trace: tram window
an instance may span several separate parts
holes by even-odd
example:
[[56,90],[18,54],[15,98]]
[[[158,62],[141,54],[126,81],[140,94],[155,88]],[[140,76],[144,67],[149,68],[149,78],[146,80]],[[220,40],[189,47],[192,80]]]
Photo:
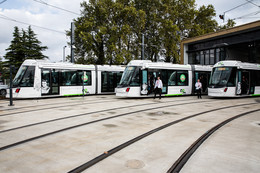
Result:
[[22,79],[24,75],[24,74],[26,71],[28,67],[26,66],[21,66],[18,71],[13,81],[13,85],[14,87],[19,86],[20,82]]
[[254,79],[256,83],[255,84],[256,86],[260,86],[260,70],[256,70],[255,72],[254,70],[255,74],[253,81]]
[[109,76],[108,81],[109,79],[109,84],[113,86],[114,80],[114,72],[109,72],[108,74]]
[[22,80],[20,84],[20,86],[27,87],[33,87],[34,83],[34,79],[35,67],[33,66],[29,66],[26,71],[25,75],[24,75]]
[[129,85],[130,83],[131,78],[134,73],[136,69],[136,67],[126,67],[126,68],[123,74],[122,73],[122,77],[120,81],[119,85]]
[[[236,72],[235,68],[227,67],[218,67],[213,69],[211,78],[210,83],[210,85],[213,85],[219,87],[228,86],[234,86],[235,84],[236,76]],[[229,85],[228,83],[229,81]]]
[[139,68],[136,68],[134,73],[132,77],[132,79],[130,85],[131,86],[140,86],[140,81],[139,72]]
[[91,85],[91,71],[85,71],[84,72],[80,71],[78,72],[77,85],[82,85],[83,77],[84,74],[83,73],[85,72],[86,76],[84,78],[85,82],[84,80],[84,85]]
[[168,81],[168,86],[175,86],[176,84],[176,71],[169,70],[168,73],[169,78]]
[[236,84],[236,69],[234,68],[232,68],[231,74],[228,81],[227,86],[232,87],[236,85],[235,82]]
[[77,71],[62,71],[62,84],[63,86],[67,86],[76,85],[77,83]]
[[186,71],[177,71],[177,85],[180,86],[187,86],[188,84],[188,72]]
[[117,72],[117,85],[119,85],[123,72]]

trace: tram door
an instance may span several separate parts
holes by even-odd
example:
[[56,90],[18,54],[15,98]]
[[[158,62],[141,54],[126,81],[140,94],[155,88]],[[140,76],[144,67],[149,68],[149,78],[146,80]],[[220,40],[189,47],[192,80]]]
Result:
[[238,84],[237,89],[238,90],[240,89],[239,93],[237,90],[237,94],[243,95],[247,95],[255,93],[254,92],[254,87],[255,89],[253,82],[252,84],[251,76],[252,78],[252,73],[249,72],[251,71],[244,70],[242,71],[238,71],[238,82],[239,86]]
[[[195,74],[194,84],[198,81],[196,80],[200,79],[200,81],[202,84],[202,93],[205,94],[207,93],[207,89],[209,85],[210,73],[212,72],[206,72],[196,71]],[[196,88],[195,87],[194,85],[192,87]]]
[[41,85],[41,94],[44,95],[58,95],[59,93],[59,72],[54,69],[42,69],[41,78],[42,76]]
[[101,81],[102,83],[101,88],[101,92],[114,92],[115,87],[116,88],[120,81],[122,74],[122,72],[107,72],[103,71],[105,72],[101,72],[101,77],[102,75]]
[[167,94],[168,85],[167,84],[167,72],[166,70],[150,69],[145,69],[141,71],[141,95],[145,95],[154,94],[154,85],[157,78],[159,76],[162,81],[163,85],[162,94]]

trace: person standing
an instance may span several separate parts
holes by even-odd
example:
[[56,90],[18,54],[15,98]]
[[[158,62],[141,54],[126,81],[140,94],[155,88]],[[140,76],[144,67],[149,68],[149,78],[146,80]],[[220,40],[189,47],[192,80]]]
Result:
[[154,98],[155,99],[156,98],[156,94],[159,93],[159,99],[161,99],[161,95],[163,86],[162,82],[160,78],[160,76],[158,76],[156,81],[155,84],[154,89],[155,87],[154,95],[155,93]]
[[201,94],[202,86],[202,82],[201,84],[200,80],[199,78],[195,84],[195,87],[198,98],[199,100],[199,98],[202,99]]

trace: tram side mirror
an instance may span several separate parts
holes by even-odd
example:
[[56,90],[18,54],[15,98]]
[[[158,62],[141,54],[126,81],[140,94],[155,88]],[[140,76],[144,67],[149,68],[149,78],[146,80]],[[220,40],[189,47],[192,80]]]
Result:
[[239,95],[241,94],[241,82],[238,82],[237,85],[237,89],[236,94]]

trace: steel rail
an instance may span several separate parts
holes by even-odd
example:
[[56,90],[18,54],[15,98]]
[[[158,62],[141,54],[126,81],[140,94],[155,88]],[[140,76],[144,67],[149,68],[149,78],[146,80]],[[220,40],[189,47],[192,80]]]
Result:
[[[18,114],[32,112],[40,111],[45,110],[51,109],[60,108],[71,106],[79,105],[79,103],[74,103],[76,104],[71,104],[59,106],[55,106],[46,108],[41,108],[32,110],[28,110],[17,112],[2,114],[0,114],[0,117],[8,116]],[[86,104],[93,104],[107,102],[112,101],[110,100],[103,100],[105,101],[91,102]],[[54,104],[53,102],[52,106]]]
[[227,106],[210,110],[206,111],[205,111],[188,116],[171,122],[159,127],[147,132],[128,141],[110,150],[83,164],[71,170],[69,173],[79,173],[85,170],[103,160],[117,152],[138,141],[157,132],[162,130],[173,125],[189,119],[208,113],[220,110],[236,107],[241,106],[257,104],[259,103],[249,103],[247,104],[238,104],[240,105]]
[[[30,108],[38,106],[37,107],[43,106],[47,106],[55,104],[64,104],[71,103],[71,100],[66,100],[63,102],[59,102],[44,104],[35,105],[31,106],[24,106],[12,108],[2,109],[2,111],[5,111],[16,110]],[[77,103],[89,101],[87,100],[83,99],[85,100],[76,100]],[[41,98],[41,100],[47,100],[47,98],[45,99],[46,98]],[[109,100],[117,100],[113,98],[111,99],[106,99]],[[97,99],[93,101],[98,101],[100,99]],[[53,99],[58,97],[53,97],[55,98],[50,98]],[[65,98],[63,97],[63,99],[67,99]],[[37,99],[33,99],[31,100],[35,100]],[[7,101],[6,101],[7,103],[9,102]],[[92,101],[94,100],[90,100]]]
[[[167,102],[158,102],[160,103],[149,103],[134,105],[130,106],[126,106],[113,108],[97,111],[85,113],[78,114],[65,117],[53,119],[45,121],[43,121],[35,123],[25,125],[4,130],[0,131],[0,134],[3,133],[24,128],[30,127],[34,126],[48,123],[58,121],[67,119],[74,118],[78,117],[92,114],[105,112],[109,111],[122,109],[134,107],[149,105],[165,103]],[[176,101],[170,101],[171,102],[168,102],[166,103],[174,102]],[[181,101],[186,101],[184,100],[178,100]]]
[[204,141],[216,131],[223,126],[232,121],[243,116],[259,111],[260,111],[260,109],[255,109],[257,110],[254,110],[243,113],[240,114],[230,118],[218,124],[205,133],[192,144],[177,160],[167,172],[168,173],[179,173],[183,167],[187,162],[192,155],[200,146]]
[[[87,122],[80,124],[68,127],[58,130],[44,134],[30,138],[17,142],[4,146],[0,147],[0,151],[2,151],[19,145],[33,141],[38,139],[52,135],[63,132],[69,130],[73,129],[87,125],[99,122],[116,118],[132,114],[146,111],[163,108],[175,106],[179,106],[184,105],[197,103],[197,101],[195,101],[193,102],[183,103],[170,105],[162,106],[155,107],[141,110],[135,111],[130,112],[117,115],[105,118],[99,119],[93,121]],[[199,103],[208,102],[206,101],[202,101]]]

